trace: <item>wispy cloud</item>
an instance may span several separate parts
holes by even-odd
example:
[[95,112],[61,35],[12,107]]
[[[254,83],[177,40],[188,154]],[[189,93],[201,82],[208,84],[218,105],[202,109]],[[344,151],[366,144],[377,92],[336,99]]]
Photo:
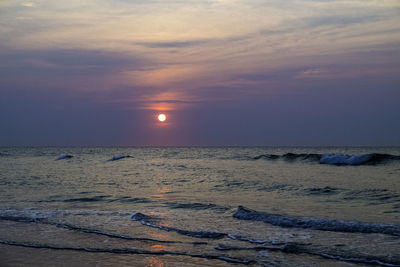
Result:
[[164,41],[158,42],[141,42],[135,44],[140,45],[149,48],[183,48],[197,46],[205,45],[211,42],[211,40],[205,40],[198,40],[182,41],[178,41],[162,42]]

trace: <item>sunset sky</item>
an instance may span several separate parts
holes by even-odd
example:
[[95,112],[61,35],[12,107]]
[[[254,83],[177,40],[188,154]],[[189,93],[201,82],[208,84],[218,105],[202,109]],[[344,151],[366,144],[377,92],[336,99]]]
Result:
[[[400,145],[400,1],[396,0],[241,0],[73,0],[65,1],[43,0],[33,1],[1,0],[0,5],[0,145],[50,145],[55,146],[110,145],[254,145],[281,146]],[[157,120],[158,113],[166,113],[167,119],[164,123]]]

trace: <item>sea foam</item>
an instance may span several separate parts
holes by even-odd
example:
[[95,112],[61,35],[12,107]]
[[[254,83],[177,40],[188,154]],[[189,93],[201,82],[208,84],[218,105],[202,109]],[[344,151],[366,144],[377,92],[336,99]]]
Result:
[[388,154],[382,154],[376,153],[356,155],[338,154],[332,154],[302,153],[297,154],[295,153],[287,153],[282,155],[268,154],[264,154],[256,156],[251,158],[253,160],[258,160],[262,159],[271,161],[280,160],[284,160],[287,162],[307,162],[324,164],[333,165],[374,165],[386,163],[393,161],[400,161],[400,156]]

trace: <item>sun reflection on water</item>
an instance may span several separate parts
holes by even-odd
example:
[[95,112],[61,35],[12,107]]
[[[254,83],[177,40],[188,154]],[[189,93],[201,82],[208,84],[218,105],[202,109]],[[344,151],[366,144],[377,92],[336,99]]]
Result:
[[[150,229],[144,229],[144,230],[148,236],[149,236],[154,239],[161,240],[171,240],[170,236],[166,233],[161,233],[157,230],[149,228]],[[154,244],[150,246],[150,250],[153,251],[174,251],[176,247],[171,244],[162,244],[158,243],[160,244]],[[158,267],[167,266],[167,263],[158,257],[153,256],[149,258],[147,263],[146,266],[151,267]],[[149,212],[150,215],[155,215],[159,217],[165,217],[165,213],[161,213],[152,211],[153,212]],[[171,226],[172,222],[167,220],[163,220],[163,226],[167,226],[167,227]]]
[[148,260],[148,263],[145,265],[148,267],[160,267],[167,266],[165,261],[163,261],[159,258],[154,257],[150,257]]
[[168,188],[164,188],[166,187],[162,188],[157,188],[157,192],[158,194],[151,195],[151,197],[164,198],[166,197],[164,196],[172,191]]

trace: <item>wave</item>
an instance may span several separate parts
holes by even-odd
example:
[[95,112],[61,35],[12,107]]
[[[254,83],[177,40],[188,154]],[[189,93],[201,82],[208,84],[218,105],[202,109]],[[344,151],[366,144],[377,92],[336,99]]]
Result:
[[400,201],[400,195],[392,191],[390,191],[386,189],[366,189],[364,190],[353,190],[344,194],[343,199],[347,201],[350,200],[359,200],[370,201],[368,205],[376,205],[384,203],[395,203]]
[[396,236],[400,236],[400,224],[367,223],[354,221],[346,221],[329,219],[306,217],[289,216],[276,214],[271,214],[262,212],[258,212],[241,206],[239,206],[237,210],[233,215],[234,218],[245,220],[260,221],[276,226],[291,228],[305,228],[315,230],[358,233],[378,233]]
[[143,225],[162,230],[167,231],[172,231],[182,235],[199,238],[203,238],[220,239],[226,237],[232,240],[246,242],[254,244],[264,244],[268,243],[272,245],[279,245],[282,243],[271,242],[267,240],[258,240],[245,237],[237,235],[219,232],[215,232],[193,231],[174,228],[160,225],[155,223],[160,219],[153,216],[146,215],[139,212],[132,215],[131,219],[134,221],[139,221]]
[[115,201],[125,203],[150,203],[153,201],[147,198],[137,198],[129,197],[125,196],[126,197],[115,198],[117,199],[111,201]]
[[93,202],[104,201],[110,196],[104,196],[100,195],[102,196],[86,197],[80,198],[76,198],[66,199],[62,201],[64,202]]
[[353,155],[339,154],[319,154],[311,153],[307,154],[303,153],[298,154],[292,153],[287,153],[282,155],[268,154],[264,155],[264,154],[256,156],[251,159],[256,160],[261,159],[275,161],[273,160],[284,160],[290,162],[296,161],[300,161],[317,162],[321,164],[336,165],[351,165],[355,166],[360,165],[375,165],[382,164],[395,161],[400,161],[400,156],[396,155],[386,154],[373,153],[369,154]]
[[[319,245],[314,245],[310,243],[285,242],[265,240],[258,240],[236,235],[224,233],[212,233],[217,234],[215,239],[228,238],[232,240],[246,242],[252,244],[258,244],[255,246],[233,246],[225,244],[219,244],[214,247],[215,250],[222,251],[238,251],[242,250],[269,251],[278,251],[283,253],[301,255],[306,254],[314,256],[317,256],[328,259],[349,262],[368,264],[375,264],[383,266],[400,266],[400,261],[397,257],[385,256],[367,256],[364,254],[358,254],[355,252],[342,250]],[[158,220],[158,218],[140,213],[136,213],[132,216],[132,220],[136,221],[140,221],[143,225],[167,231],[173,231],[183,235],[202,238],[215,238],[203,233],[211,233],[209,232],[196,232],[167,227],[155,224],[154,220]],[[264,215],[266,214],[257,213],[257,216]],[[194,236],[193,233],[197,233]]]
[[[377,255],[368,255],[354,250],[343,250],[337,247],[331,247],[309,243],[287,242],[283,242],[266,240],[256,240],[230,234],[222,234],[227,238],[238,241],[244,241],[255,245],[249,245],[247,246],[242,243],[237,243],[230,245],[229,243],[219,244],[203,242],[192,242],[174,241],[132,237],[77,226],[49,221],[43,218],[38,218],[11,216],[0,216],[0,220],[9,220],[24,223],[36,223],[50,225],[68,230],[76,231],[89,234],[101,235],[111,238],[149,242],[176,243],[198,245],[212,245],[216,251],[227,252],[228,255],[213,253],[193,252],[192,246],[188,251],[145,250],[134,248],[117,248],[109,247],[105,248],[87,247],[82,247],[78,245],[62,245],[46,244],[5,240],[0,240],[0,244],[12,246],[59,250],[72,250],[93,253],[131,254],[168,255],[175,256],[185,256],[221,260],[230,263],[253,264],[261,264],[266,263],[265,259],[249,259],[243,258],[243,254],[239,252],[238,257],[233,257],[232,251],[252,250],[257,251],[276,251],[288,254],[317,256],[332,260],[365,264],[375,264],[383,266],[400,266],[400,258],[396,256],[385,255],[381,256]],[[195,233],[213,233],[211,232],[201,232],[189,231],[173,228],[157,225],[158,217],[146,215],[138,212],[133,214],[131,219],[135,221],[139,221],[144,225],[168,231],[175,231],[179,234],[187,235],[193,237],[202,237],[209,238],[206,236],[195,236],[190,234]],[[202,252],[205,248],[201,247]]]
[[341,193],[344,190],[342,189],[336,188],[334,187],[326,186],[322,188],[320,188],[316,187],[303,189],[303,192],[307,194],[308,195],[314,196],[321,195],[333,195]]
[[[323,247],[313,245],[297,243],[286,243],[280,246],[271,246],[243,247],[230,246],[223,244],[219,244],[214,247],[215,250],[220,251],[246,250],[267,251],[278,251],[290,254],[305,254],[317,256],[333,260],[337,260],[347,262],[370,264],[375,264],[383,266],[400,266],[400,262],[396,258],[388,257],[377,257],[362,255],[344,253],[340,251],[336,251],[336,253],[324,252]],[[214,259],[224,261],[229,263],[250,264],[256,264],[259,263],[253,260],[238,258],[230,256],[210,254],[198,254],[190,252],[166,251],[164,250],[156,251],[131,248],[100,248],[72,246],[62,246],[58,245],[23,242],[19,242],[4,240],[0,240],[0,244],[12,246],[43,249],[60,250],[69,250],[86,252],[91,253],[129,254],[158,255],[187,256],[197,258]]]
[[119,160],[126,158],[132,158],[132,156],[128,155],[123,155],[121,156],[115,156],[107,160],[107,162]]
[[229,234],[217,232],[198,231],[186,230],[155,224],[154,221],[159,219],[154,217],[140,213],[136,213],[132,215],[131,219],[134,221],[138,221],[143,225],[162,230],[170,232],[175,232],[182,235],[198,238],[220,239],[225,237]]
[[[360,190],[356,190],[334,187],[330,186],[320,187],[304,187],[296,185],[280,184],[272,184],[257,188],[258,191],[273,192],[277,192],[279,193],[283,192],[288,193],[294,196],[321,197],[331,197],[329,201],[346,201],[344,202],[353,201],[364,201],[366,205],[370,205],[393,204],[394,209],[398,209],[400,204],[400,194],[394,191],[386,189],[381,189],[373,188]],[[326,198],[322,201],[328,201]]]
[[400,262],[398,259],[391,257],[367,256],[363,254],[356,254],[353,252],[346,251],[346,252],[338,250],[332,251],[325,247],[316,245],[291,242],[287,242],[289,243],[284,243],[277,246],[268,246],[264,245],[252,247],[243,247],[231,246],[223,244],[219,244],[215,246],[215,250],[226,251],[251,250],[260,251],[266,250],[269,251],[279,251],[284,253],[295,254],[305,254],[317,256],[333,260],[337,260],[347,262],[359,263],[368,264],[375,264],[383,266],[400,266]]
[[67,154],[59,156],[56,160],[69,159],[73,157],[72,155]]
[[167,202],[163,204],[172,209],[182,209],[201,210],[206,210],[208,209],[213,210],[219,212],[224,212],[230,209],[230,208],[214,204],[192,203],[179,203],[171,202]]
[[34,223],[46,225],[49,225],[68,230],[80,232],[105,236],[113,238],[136,241],[144,241],[162,243],[187,243],[195,245],[208,244],[203,242],[191,242],[173,241],[156,239],[148,238],[134,237],[106,232],[96,229],[86,228],[72,225],[63,223],[52,222],[42,218],[36,218],[17,216],[0,216],[0,220],[12,221],[16,222],[25,223]]
[[100,248],[77,247],[69,246],[61,246],[48,244],[44,244],[21,242],[16,242],[4,240],[0,240],[0,244],[12,246],[16,246],[23,247],[44,249],[61,250],[66,250],[79,251],[93,253],[100,253],[123,254],[131,254],[154,255],[166,255],[183,256],[187,256],[196,258],[213,259],[224,261],[229,263],[250,264],[256,263],[254,260],[250,260],[235,258],[229,256],[225,256],[208,254],[197,254],[184,252],[170,251],[166,251],[162,250],[158,251],[154,251],[138,249],[128,248],[108,248],[110,249]]
[[291,153],[287,153],[282,155],[268,154],[264,155],[264,154],[253,157],[254,160],[262,159],[271,160],[275,160],[282,159],[287,161],[304,160],[309,160],[311,161],[318,160],[321,158],[321,154],[305,154],[301,153],[299,154]]
[[330,154],[324,154],[320,159],[320,164],[341,165],[374,165],[384,163],[391,161],[400,161],[400,156],[398,156],[387,154],[382,154],[372,153],[374,154],[352,155]]
[[50,199],[37,201],[43,203],[65,202],[102,202],[109,203],[113,202],[128,203],[151,203],[152,201],[151,199],[145,198],[138,198],[127,196],[116,197],[114,198],[109,195],[100,195],[96,196],[92,196],[76,198],[68,198],[64,199],[57,197],[57,199],[52,198]]

